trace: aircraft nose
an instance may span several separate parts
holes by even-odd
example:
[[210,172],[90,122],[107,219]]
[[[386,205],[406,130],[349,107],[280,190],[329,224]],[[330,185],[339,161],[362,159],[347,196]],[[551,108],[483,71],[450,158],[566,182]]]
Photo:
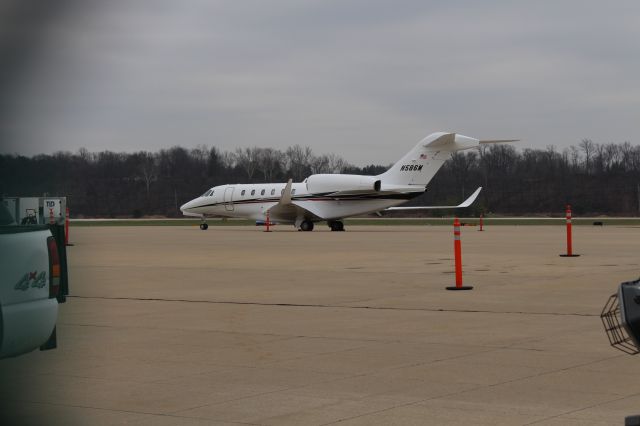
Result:
[[198,213],[193,210],[198,207],[197,200],[199,199],[194,199],[182,205],[180,208],[184,216],[197,217],[203,217],[202,213]]
[[184,212],[188,212],[193,206],[193,201],[195,200],[192,200],[184,204],[180,207],[180,209],[184,214]]

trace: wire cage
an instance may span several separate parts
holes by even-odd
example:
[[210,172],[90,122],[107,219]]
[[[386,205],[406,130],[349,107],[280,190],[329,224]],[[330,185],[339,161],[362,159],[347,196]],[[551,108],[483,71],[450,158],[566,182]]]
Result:
[[600,316],[608,338],[612,347],[631,355],[637,355],[640,351],[630,336],[626,328],[621,322],[621,318],[620,305],[618,293],[611,295],[604,307]]

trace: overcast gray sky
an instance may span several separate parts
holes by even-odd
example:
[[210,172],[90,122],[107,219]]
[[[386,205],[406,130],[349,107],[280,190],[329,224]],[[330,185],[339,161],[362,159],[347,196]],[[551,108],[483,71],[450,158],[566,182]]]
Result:
[[308,145],[317,153],[336,152],[355,165],[386,164],[396,160],[428,133],[445,130],[480,138],[521,138],[520,147],[543,148],[551,144],[561,149],[588,137],[597,142],[640,142],[636,129],[640,120],[640,1],[426,1],[324,0],[218,1],[112,0],[67,2],[68,6],[46,17],[46,21],[14,26],[21,35],[42,29],[40,36],[29,38],[30,57],[10,80],[0,112],[1,151],[28,155],[80,149],[124,151],[155,150],[176,145],[191,147],[203,144],[227,150],[248,146],[284,148],[294,144]]

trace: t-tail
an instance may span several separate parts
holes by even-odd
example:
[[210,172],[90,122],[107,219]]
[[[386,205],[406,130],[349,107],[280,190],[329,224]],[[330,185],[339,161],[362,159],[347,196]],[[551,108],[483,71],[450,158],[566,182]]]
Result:
[[476,148],[483,144],[513,142],[517,140],[488,140],[484,141],[454,133],[438,132],[428,136],[421,141],[399,161],[383,174],[376,177],[381,180],[381,190],[397,190],[401,189],[412,190],[424,189],[437,172],[450,157],[453,152]]

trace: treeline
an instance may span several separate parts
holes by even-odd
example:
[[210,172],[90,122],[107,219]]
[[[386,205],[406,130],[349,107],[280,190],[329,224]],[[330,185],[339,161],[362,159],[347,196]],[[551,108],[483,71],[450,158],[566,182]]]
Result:
[[44,194],[66,196],[74,217],[138,217],[152,215],[172,217],[181,216],[180,205],[202,193],[209,187],[228,183],[281,182],[291,178],[299,182],[310,174],[319,173],[379,174],[387,168],[372,166],[361,168],[351,165],[335,154],[315,155],[310,148],[295,145],[283,151],[267,148],[250,148],[238,149],[234,152],[223,152],[214,147],[200,146],[190,150],[180,147],[174,147],[156,152],[117,153],[108,151],[93,153],[81,148],[77,153],[59,152],[52,155],[39,155],[32,157],[9,155],[0,155],[0,196],[40,196]]
[[[74,217],[136,217],[155,215],[172,217],[180,216],[179,206],[213,186],[228,183],[283,182],[290,178],[299,181],[314,173],[344,173],[374,175],[384,172],[389,165],[354,166],[335,154],[315,155],[310,148],[296,145],[282,151],[270,148],[243,148],[230,153],[203,146],[189,150],[178,147],[153,152],[120,153],[108,152],[92,153],[83,148],[76,153],[62,152],[31,157],[12,155],[0,155],[0,194],[7,196],[40,196],[44,194],[67,196]],[[542,150],[527,149],[517,150],[511,145],[484,146],[479,150],[455,153],[430,183],[426,194],[414,200],[411,204],[457,204],[479,186],[484,187],[481,197],[466,214],[488,213],[521,215],[528,214],[559,214],[566,203],[571,203],[576,214],[638,215],[640,203],[640,147],[626,142],[622,144],[599,144],[584,139],[577,147],[573,146],[560,152],[552,147]]]
[[634,146],[627,142],[620,144],[599,144],[585,138],[578,146],[572,146],[560,152],[551,146],[544,150],[525,149],[519,152],[511,145],[500,145],[484,146],[478,151],[455,153],[429,185],[429,191],[416,202],[428,204],[443,201],[455,204],[478,186],[484,187],[478,202],[471,208],[477,215],[481,212],[513,215],[548,214],[562,214],[564,205],[571,204],[574,212],[581,215],[637,216],[640,210],[640,146]]

